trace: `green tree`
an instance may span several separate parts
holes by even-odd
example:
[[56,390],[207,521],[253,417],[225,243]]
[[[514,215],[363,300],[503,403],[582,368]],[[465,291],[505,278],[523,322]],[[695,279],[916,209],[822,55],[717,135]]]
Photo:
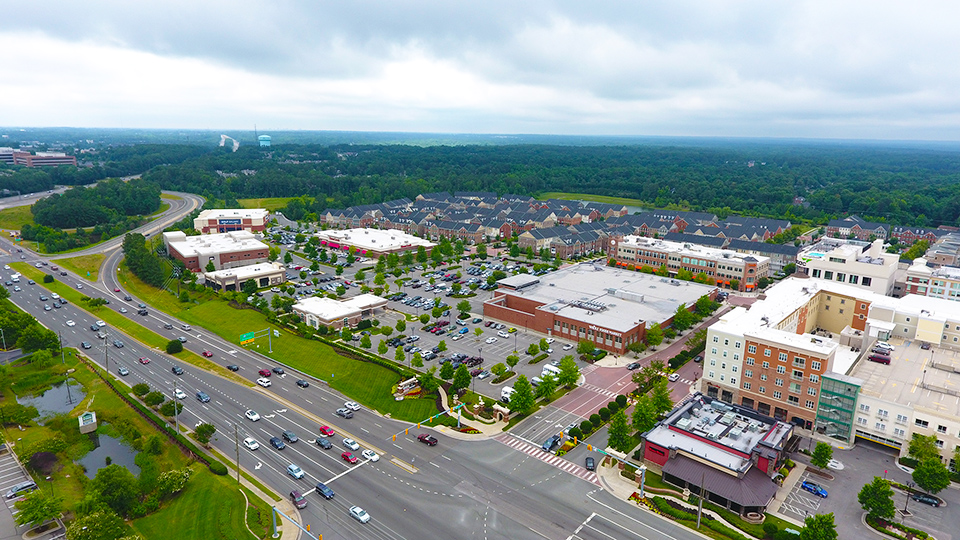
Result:
[[539,343],[538,347],[540,351],[545,352],[550,348],[549,344],[546,339],[547,338],[542,338],[539,342]]
[[479,243],[476,248],[476,253],[479,258],[483,260],[487,259],[488,256],[487,251],[487,247],[485,243]]
[[693,324],[694,316],[682,302],[677,308],[674,314],[672,325],[677,331],[682,331],[690,328]]
[[187,303],[191,301],[189,295],[186,290],[183,290],[179,296],[179,302],[183,303]]
[[[482,336],[483,332],[483,329],[479,327],[475,327],[474,330],[475,337],[478,339]],[[957,462],[960,463],[960,461]]]
[[519,256],[520,254],[520,249],[518,245],[516,244],[511,244],[509,250],[510,257],[515,258]]
[[88,514],[80,516],[69,524],[66,531],[66,539],[71,540],[118,540],[126,534],[128,529],[121,518],[115,513],[106,508],[100,508]]
[[626,453],[634,446],[633,440],[630,436],[627,418],[623,410],[619,410],[611,417],[608,429],[608,445],[619,451]]
[[[206,265],[205,266],[205,271],[209,273],[211,272],[215,272],[216,268],[213,262],[214,261],[208,261]],[[287,257],[289,257],[289,253],[288,252]]]
[[945,488],[950,485],[950,473],[939,458],[928,458],[920,462],[912,474],[912,478],[921,489],[931,494],[935,494],[941,491]]
[[666,379],[661,378],[654,386],[651,398],[651,402],[658,415],[661,415],[671,410],[673,406],[673,402],[671,398],[671,391],[668,386]]
[[396,324],[395,327],[397,331],[401,333],[405,331],[406,329],[406,323],[404,319],[399,319]]
[[658,415],[648,394],[641,394],[638,399],[633,411],[631,420],[632,426],[637,432],[644,433],[653,428],[656,424]]
[[937,446],[937,439],[935,435],[925,436],[914,432],[908,446],[908,454],[919,461],[923,461],[931,458],[940,459],[939,450]]
[[59,351],[59,339],[56,333],[43,327],[35,321],[21,330],[16,343],[17,348],[22,348],[23,352],[30,353],[46,349],[50,351]]
[[580,376],[580,370],[575,361],[572,355],[566,355],[561,358],[559,366],[558,383],[563,386],[571,388],[576,384]]
[[833,449],[831,445],[823,442],[818,442],[811,456],[811,464],[820,469],[826,468],[833,455]]
[[423,363],[423,359],[421,354],[418,350],[413,356],[411,362],[411,366],[418,368],[422,368],[424,364]]
[[444,311],[443,308],[438,307],[434,307],[431,311],[431,316],[432,314],[433,318],[438,319],[442,317]]
[[454,369],[451,362],[444,362],[441,366],[439,374],[440,377],[445,380],[449,380],[453,377],[454,373]]
[[172,417],[176,414],[179,414],[183,409],[183,404],[175,400],[171,400],[166,402],[160,407],[159,411],[162,415],[168,417]]
[[417,378],[424,395],[430,394],[436,390],[440,386],[440,381],[435,376],[436,368],[432,367],[427,371],[417,376]]
[[540,351],[540,350],[539,346],[535,343],[531,343],[526,351],[528,355],[537,355]]
[[213,424],[205,423],[201,423],[195,430],[196,439],[202,444],[206,445],[215,432],[217,430]]
[[48,274],[43,276],[43,283],[53,283],[55,280],[54,276]]
[[804,528],[800,531],[799,540],[837,540],[838,536],[834,520],[834,513],[827,514],[818,514],[811,516],[806,516],[804,524]]
[[385,341],[381,339],[379,342],[378,347],[378,352],[381,356],[385,355],[388,351],[388,347]]
[[462,315],[469,313],[471,310],[471,303],[467,300],[462,300],[456,304],[456,308],[458,312]]
[[177,338],[169,341],[166,345],[165,349],[168,354],[175,354],[183,351],[183,347],[181,342]]
[[446,340],[441,340],[437,345],[440,352],[445,352],[447,349],[447,345],[445,341]]
[[416,261],[422,264],[423,263],[427,262],[428,258],[426,251],[424,246],[420,246],[417,248]]
[[555,392],[558,387],[558,381],[551,373],[541,377],[541,381],[536,390],[536,398],[548,399]]
[[519,358],[520,357],[515,354],[513,354],[508,356],[505,360],[511,371],[512,371],[515,366],[519,363]]
[[406,359],[404,351],[403,351],[402,347],[397,347],[396,350],[395,355],[395,359],[396,363],[401,364],[401,365],[405,363]]
[[577,354],[584,355],[589,353],[596,348],[593,342],[588,340],[584,339],[578,342],[577,347]]
[[368,335],[364,335],[361,339],[361,347],[367,349],[371,348],[372,345],[370,336]]
[[135,395],[141,397],[145,395],[149,392],[149,385],[145,383],[140,383],[133,385],[132,390]]
[[378,272],[374,277],[374,284],[378,286],[378,287],[382,287],[385,285],[386,281],[385,274],[384,276],[383,272]]
[[451,389],[455,392],[468,387],[470,385],[471,379],[470,373],[465,365],[460,365],[454,374]]
[[139,494],[137,484],[137,480],[129,470],[122,466],[114,464],[98,470],[95,477],[89,484],[90,488],[98,494],[98,498],[120,515],[126,515],[129,510],[138,499]]
[[243,292],[248,295],[253,295],[257,290],[257,284],[255,280],[249,279],[243,283],[242,288]]
[[887,481],[879,477],[874,477],[872,482],[863,486],[858,495],[858,501],[864,510],[872,517],[876,519],[891,519],[895,514],[895,506],[892,498],[894,494]]
[[651,347],[655,347],[659,345],[663,342],[664,336],[663,331],[658,323],[654,323],[652,326],[647,329],[646,334],[645,340],[647,344]]
[[422,324],[426,324],[429,322],[430,318],[430,314],[425,313],[420,315],[419,320]]
[[285,264],[290,264],[293,262],[293,258],[290,252],[288,251],[284,253],[284,257],[283,260]]
[[153,391],[148,393],[144,396],[143,400],[146,405],[151,407],[155,407],[163,403],[166,399],[165,395],[159,391]]
[[15,502],[14,506],[20,512],[15,515],[16,524],[23,525],[31,524],[38,525],[52,519],[59,517],[63,509],[63,499],[49,496],[41,490],[36,490],[25,495],[22,499]]
[[535,401],[531,386],[525,375],[520,374],[513,386],[514,392],[510,398],[508,406],[511,412],[523,414],[530,410],[534,405]]

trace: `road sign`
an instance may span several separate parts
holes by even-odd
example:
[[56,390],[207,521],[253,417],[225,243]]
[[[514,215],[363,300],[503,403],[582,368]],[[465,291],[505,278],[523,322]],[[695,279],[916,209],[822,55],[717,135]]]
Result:
[[251,343],[255,341],[254,332],[248,332],[240,336],[240,344],[245,345]]

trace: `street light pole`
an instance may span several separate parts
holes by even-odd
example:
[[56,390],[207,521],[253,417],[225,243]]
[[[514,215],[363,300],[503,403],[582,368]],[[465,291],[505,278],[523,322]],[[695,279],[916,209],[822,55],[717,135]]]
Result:
[[[907,490],[906,493],[905,505],[903,511],[904,516],[909,514],[907,509],[911,494],[910,490]],[[908,487],[908,488],[912,489],[916,485],[913,481],[909,481],[905,483]]]

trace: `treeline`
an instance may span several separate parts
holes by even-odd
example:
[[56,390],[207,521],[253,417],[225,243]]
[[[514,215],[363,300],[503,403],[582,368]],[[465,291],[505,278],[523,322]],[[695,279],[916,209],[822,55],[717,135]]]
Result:
[[151,250],[144,236],[138,233],[125,235],[122,246],[128,269],[141,280],[157,288],[163,287],[164,278],[163,264],[158,255]]
[[97,224],[89,232],[85,229],[79,228],[73,233],[61,229],[38,225],[24,225],[21,230],[21,236],[26,240],[35,241],[42,245],[44,253],[55,253],[83,247],[117,236],[142,225],[146,220],[138,216],[132,216],[108,223]]
[[[217,150],[179,164],[157,167],[144,176],[165,189],[182,190],[225,201],[250,197],[285,197],[309,195],[289,208],[293,213],[317,214],[326,209],[373,203],[435,191],[485,191],[534,195],[546,192],[574,192],[639,199],[654,207],[711,211],[723,216],[733,213],[821,221],[854,212],[870,220],[913,225],[957,224],[960,216],[960,153],[950,150],[884,146],[832,146],[827,143],[796,144],[754,142],[707,146],[556,146],[534,145],[494,146],[279,146],[268,149],[242,147],[236,154]],[[795,204],[795,197],[804,197],[806,204]]]
[[92,188],[72,188],[61,194],[55,194],[37,201],[31,208],[35,222],[41,225],[57,228],[74,228],[121,221],[127,216],[148,215],[159,210],[161,190],[157,184],[139,179],[135,179],[128,182],[116,179],[101,182]]

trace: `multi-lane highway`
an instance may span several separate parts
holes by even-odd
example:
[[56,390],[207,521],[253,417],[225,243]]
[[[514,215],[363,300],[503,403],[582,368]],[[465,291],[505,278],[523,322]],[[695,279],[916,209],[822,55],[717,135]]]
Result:
[[[300,511],[300,521],[328,538],[400,539],[436,535],[458,539],[568,539],[694,538],[693,534],[602,491],[594,476],[509,434],[482,441],[462,441],[434,433],[440,441],[435,447],[417,442],[418,429],[361,408],[349,421],[333,414],[348,399],[300,373],[273,374],[268,389],[255,384],[260,369],[278,367],[267,358],[236,346],[195,326],[188,332],[181,328],[182,322],[150,308],[147,316],[137,315],[137,304],[150,299],[123,300],[127,293],[115,282],[116,267],[122,255],[114,248],[105,243],[92,249],[108,252],[99,284],[69,274],[56,279],[71,286],[83,285],[85,295],[106,297],[112,302],[100,309],[127,310],[126,316],[163,337],[186,337],[185,347],[197,353],[208,350],[219,365],[237,365],[244,384],[180,363],[162,352],[143,345],[109,326],[100,329],[107,337],[101,340],[91,328],[99,318],[71,303],[53,309],[50,293],[37,284],[19,283],[20,291],[11,290],[11,300],[51,329],[62,333],[64,345],[79,348],[85,340],[93,346],[84,352],[116,374],[122,365],[130,374],[118,377],[131,385],[143,381],[172,399],[177,388],[186,394],[178,421],[189,429],[204,421],[218,428],[211,445],[234,460],[238,441],[252,436],[261,446],[253,451],[240,444],[239,463],[248,472],[283,495],[297,488],[307,496],[308,506]],[[380,458],[374,462],[361,457],[360,450],[352,451],[359,461],[351,465],[341,458],[344,437],[355,439],[361,449],[373,449]],[[161,219],[172,224],[200,200],[182,193],[183,201]],[[268,440],[290,430],[300,439],[281,450],[273,449]],[[363,506],[373,519],[362,525],[346,512],[351,505]],[[323,425],[334,430],[331,450],[315,444]],[[311,490],[322,481],[337,493],[328,501]],[[306,477],[296,480],[286,472],[289,464],[300,466]],[[40,257],[28,253],[24,261],[50,271]],[[522,432],[541,420],[533,418],[515,428]],[[244,415],[247,410],[257,411],[261,419],[252,422]],[[161,230],[165,224],[154,222],[145,231]],[[203,403],[195,397],[201,390],[211,398]],[[301,377],[312,383],[305,389],[295,383]],[[18,254],[0,257],[4,263],[19,259]],[[185,371],[179,377],[171,371],[176,364]],[[123,347],[114,347],[113,340],[123,341]],[[2,249],[13,251],[5,240]]]

